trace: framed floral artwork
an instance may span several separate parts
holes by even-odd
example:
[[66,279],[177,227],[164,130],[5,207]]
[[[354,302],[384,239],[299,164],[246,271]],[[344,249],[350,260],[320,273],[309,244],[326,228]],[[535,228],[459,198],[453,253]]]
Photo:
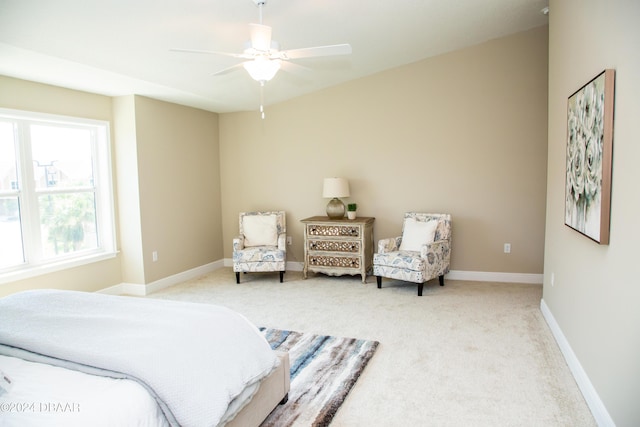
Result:
[[565,224],[600,244],[609,244],[612,160],[614,103],[614,91],[615,69],[606,69],[582,87],[568,98],[566,162],[565,211]]

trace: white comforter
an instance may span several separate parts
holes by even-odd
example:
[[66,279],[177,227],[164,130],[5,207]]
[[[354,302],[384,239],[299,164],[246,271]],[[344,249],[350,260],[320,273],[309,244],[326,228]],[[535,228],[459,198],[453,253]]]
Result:
[[111,377],[135,379],[155,397],[170,425],[199,426],[215,426],[220,422],[230,402],[248,386],[257,382],[272,371],[279,362],[257,328],[236,312],[220,306],[66,291],[45,290],[23,292],[0,299],[0,354],[41,362]]
[[9,393],[3,393],[0,389],[0,427],[102,427],[125,426],[148,427],[168,427],[169,425],[158,404],[147,390],[136,381],[91,375],[76,371],[40,363],[29,362],[18,358],[0,355],[0,369],[4,372],[11,372],[12,387]]

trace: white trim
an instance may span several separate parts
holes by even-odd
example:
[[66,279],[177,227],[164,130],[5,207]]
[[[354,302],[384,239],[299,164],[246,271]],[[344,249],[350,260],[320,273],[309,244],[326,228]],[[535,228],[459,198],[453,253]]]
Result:
[[299,272],[303,271],[304,263],[300,262],[294,262],[290,261],[286,263],[286,267],[288,271],[299,271]]
[[98,293],[113,295],[123,295],[142,296],[146,296],[146,286],[141,284],[127,283],[122,283],[117,285],[116,285],[96,291]]
[[540,306],[541,311],[556,340],[565,359],[593,415],[598,426],[603,427],[615,427],[615,424],[586,373],[580,363],[550,310],[542,298]]
[[0,274],[0,285],[43,275],[86,265],[114,258],[119,253],[115,252],[93,251],[95,252],[85,256],[76,256],[62,261],[47,263]]
[[209,273],[210,273],[224,266],[220,260],[202,266],[196,267],[187,271],[170,276],[148,284],[146,286],[147,294],[187,281]]
[[188,270],[159,280],[148,284],[123,283],[116,285],[97,291],[99,293],[115,295],[121,295],[123,294],[137,296],[145,296],[162,289],[196,278],[209,273],[223,267],[223,261],[219,260],[211,263]]
[[472,281],[495,282],[516,283],[543,284],[543,274],[521,273],[491,272],[467,271],[463,271],[451,270],[445,277],[452,280],[465,280]]
[[[180,273],[145,285],[141,284],[123,283],[98,291],[98,292],[117,295],[124,294],[139,296],[144,296],[154,292],[168,287],[200,276],[206,274],[223,267],[232,267],[233,263],[232,259],[226,258],[221,260]],[[522,273],[483,272],[461,271],[457,271],[453,270],[446,275],[446,279],[457,280],[501,282],[510,283],[519,283],[542,284],[543,279],[543,275]],[[289,261],[286,264],[287,271],[302,271],[304,266],[303,262]]]
[[[452,280],[482,281],[487,282],[523,283],[536,284],[543,284],[543,274],[517,273],[491,272],[457,271],[452,269],[445,277]],[[297,262],[288,261],[286,265],[287,271],[303,271],[304,262]],[[232,267],[233,263],[232,259],[224,258],[224,267]]]

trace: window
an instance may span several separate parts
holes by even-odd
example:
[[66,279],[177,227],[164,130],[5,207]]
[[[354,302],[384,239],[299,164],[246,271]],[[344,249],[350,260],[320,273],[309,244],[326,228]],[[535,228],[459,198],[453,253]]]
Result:
[[109,125],[105,122],[0,109],[0,281],[14,280],[92,261],[97,257],[114,256],[115,248],[110,156]]

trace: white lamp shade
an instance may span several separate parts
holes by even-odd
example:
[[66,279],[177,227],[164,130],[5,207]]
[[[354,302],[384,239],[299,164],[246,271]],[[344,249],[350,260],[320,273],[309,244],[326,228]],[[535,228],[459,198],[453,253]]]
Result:
[[244,62],[243,66],[254,80],[259,81],[268,81],[272,79],[280,68],[281,65],[280,60],[272,60],[259,56],[254,59],[255,60]]
[[331,198],[348,197],[350,196],[350,192],[348,180],[344,178],[325,178],[323,188],[323,198]]

